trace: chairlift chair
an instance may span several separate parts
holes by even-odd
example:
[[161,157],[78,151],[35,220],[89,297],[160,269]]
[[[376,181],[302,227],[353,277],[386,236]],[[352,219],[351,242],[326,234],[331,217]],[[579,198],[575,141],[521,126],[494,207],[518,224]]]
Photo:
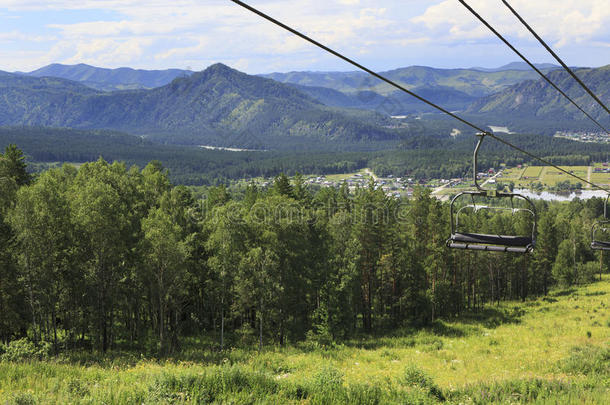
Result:
[[[526,253],[530,252],[534,249],[536,234],[536,221],[537,217],[535,207],[531,200],[521,194],[501,192],[494,190],[483,189],[478,183],[477,176],[477,158],[479,149],[486,133],[477,133],[479,139],[473,155],[473,174],[476,191],[465,191],[458,194],[452,199],[450,207],[451,217],[451,235],[446,243],[449,248],[503,252]],[[488,234],[460,231],[460,218],[467,210],[471,210],[475,213],[481,210],[502,211],[509,211],[513,215],[519,212],[523,212],[532,218],[532,230],[531,235],[524,236]],[[507,207],[476,204],[475,197],[484,197],[488,199],[510,199],[511,206]],[[456,210],[456,203],[470,196],[470,204],[465,205]],[[525,201],[527,208],[515,207],[515,200]],[[610,248],[610,241],[607,246]]]
[[592,227],[592,236],[591,249],[596,250],[600,250],[605,251],[610,250],[610,240],[603,240],[595,236],[599,231],[604,232],[610,231],[610,221],[607,216],[607,210],[608,200],[610,197],[609,193],[604,203],[604,219],[600,221],[595,222]]

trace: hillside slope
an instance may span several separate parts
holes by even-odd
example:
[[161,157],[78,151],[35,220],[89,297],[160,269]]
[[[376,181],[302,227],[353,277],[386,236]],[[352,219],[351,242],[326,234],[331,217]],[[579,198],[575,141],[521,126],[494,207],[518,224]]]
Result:
[[[503,91],[478,100],[469,107],[468,112],[501,115],[510,115],[513,119],[520,118],[530,119],[535,118],[558,119],[586,119],[582,113],[547,83],[542,79],[534,81],[527,81],[510,87]],[[601,119],[608,119],[607,114],[566,72],[558,70],[550,73],[548,77],[555,83],[578,104],[594,117]],[[579,69],[575,72],[579,77],[606,105],[610,104],[610,64],[601,68],[589,69]]]
[[[405,328],[392,336],[365,337],[334,346],[315,346],[311,344],[284,348],[270,347],[260,352],[254,347],[237,347],[222,353],[212,352],[211,338],[191,339],[185,343],[185,349],[173,358],[159,360],[118,351],[108,355],[80,352],[63,354],[60,360],[0,361],[0,380],[5,398],[16,403],[35,403],[39,400],[54,403],[75,403],[85,401],[100,403],[161,403],[178,398],[183,402],[190,402],[272,403],[300,404],[305,397],[311,403],[344,404],[360,403],[405,404],[491,404],[535,403],[540,404],[608,404],[610,400],[610,326],[607,310],[610,282],[606,274],[604,281],[585,286],[553,291],[547,297],[487,306],[477,312],[463,314],[454,319],[436,322],[432,327],[420,330]],[[89,366],[82,365],[85,358]]]

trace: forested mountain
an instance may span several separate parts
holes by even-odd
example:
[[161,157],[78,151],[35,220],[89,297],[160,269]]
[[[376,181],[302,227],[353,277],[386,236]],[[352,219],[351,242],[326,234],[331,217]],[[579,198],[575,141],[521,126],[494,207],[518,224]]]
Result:
[[[469,112],[502,115],[518,118],[527,118],[542,117],[546,119],[584,119],[584,115],[542,79],[532,81],[528,81],[514,85],[503,91],[478,100],[469,108]],[[548,77],[570,96],[574,101],[594,117],[607,118],[607,114],[602,109],[580,86],[567,72],[558,70],[549,73]],[[593,69],[587,68],[579,69],[575,71],[579,78],[606,104],[610,103],[610,65]]]
[[[451,110],[464,110],[477,99],[497,92],[522,81],[532,80],[538,77],[534,71],[526,70],[516,62],[497,69],[472,68],[468,69],[441,69],[419,66],[414,66],[387,71],[381,74],[422,96]],[[433,111],[432,108],[387,84],[363,72],[304,72],[272,73],[264,76],[285,83],[291,83],[325,104],[340,107],[352,107],[370,109],[387,114],[398,115]],[[540,67],[546,71],[553,69],[552,65]]]
[[196,144],[219,144],[224,146],[273,147],[284,138],[298,139],[351,141],[392,139],[397,137],[396,132],[381,126],[388,124],[388,119],[381,115],[363,111],[359,113],[329,108],[290,86],[267,79],[241,73],[220,63],[191,76],[174,79],[170,84],[150,90],[117,91],[109,93],[97,92],[81,84],[60,79],[35,78],[11,74],[0,75],[0,125],[22,125],[59,127],[116,129],[153,137],[162,142]]
[[[382,95],[370,90],[359,91],[352,93],[346,93],[326,87],[306,86],[298,84],[290,84],[298,89],[326,105],[344,108],[353,108],[373,110],[383,114],[392,115],[401,115],[437,111],[433,108],[402,91],[395,91],[387,95]],[[452,110],[463,110],[478,98],[448,87],[437,86],[432,88],[424,86],[411,89],[417,94],[435,103],[441,104],[445,108]]]
[[[433,88],[438,87],[450,88],[464,93],[471,96],[480,97],[497,92],[511,85],[527,80],[536,79],[538,73],[518,69],[487,72],[473,69],[440,69],[422,66],[412,66],[379,73],[411,89],[425,87]],[[304,72],[272,73],[263,76],[282,82],[311,86],[325,87],[348,93],[354,93],[359,91],[370,90],[383,95],[394,93],[395,88],[372,77],[365,72],[355,71],[353,72]]]
[[189,70],[174,69],[160,70],[150,70],[134,69],[125,67],[114,69],[101,68],[85,64],[67,65],[54,63],[28,73],[22,73],[28,76],[37,77],[56,77],[76,81],[98,90],[107,91],[134,89],[140,89],[160,87],[169,83],[176,78],[190,76],[193,72]]

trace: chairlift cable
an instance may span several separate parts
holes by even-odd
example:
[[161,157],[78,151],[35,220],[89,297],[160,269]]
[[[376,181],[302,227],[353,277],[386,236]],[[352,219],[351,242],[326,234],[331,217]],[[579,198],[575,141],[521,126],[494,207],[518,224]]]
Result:
[[567,65],[534,30],[517,12],[506,0],[501,0],[505,5],[515,16],[545,48],[556,60],[572,77],[576,81],[577,81],[584,90],[610,115],[610,111],[608,108],[593,92],[589,87],[585,85],[580,78],[576,75],[572,69],[567,66]]
[[503,42],[535,71],[549,84],[568,100],[579,110],[606,133],[610,135],[610,131],[607,129],[600,123],[582,108],[571,98],[543,73],[520,52],[479,14],[469,5],[463,0],[457,0],[478,19]]
[[578,180],[590,185],[595,188],[610,193],[610,189],[606,189],[562,168],[507,141],[497,136],[491,132],[485,130],[463,118],[428,100],[407,89],[399,84],[379,74],[349,58],[285,24],[253,7],[239,0],[230,0],[240,6],[305,40],[330,53],[377,78],[406,93],[414,97],[430,106],[484,134],[550,167],[552,167]]

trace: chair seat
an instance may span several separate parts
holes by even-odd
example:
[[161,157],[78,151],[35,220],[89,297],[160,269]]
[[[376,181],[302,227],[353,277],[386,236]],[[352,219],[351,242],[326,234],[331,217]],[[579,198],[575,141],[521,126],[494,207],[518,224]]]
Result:
[[527,248],[532,246],[533,242],[531,237],[522,236],[498,235],[455,232],[457,233],[452,234],[450,238],[451,242],[456,242],[464,244],[489,245],[495,245],[508,247]]
[[610,241],[604,242],[606,241],[593,241],[591,244],[591,248],[595,250],[610,250]]
[[514,247],[493,245],[471,244],[450,242],[446,245],[450,248],[459,249],[475,250],[488,251],[503,252],[520,253],[527,253],[533,251],[533,246],[531,245],[524,247]]

